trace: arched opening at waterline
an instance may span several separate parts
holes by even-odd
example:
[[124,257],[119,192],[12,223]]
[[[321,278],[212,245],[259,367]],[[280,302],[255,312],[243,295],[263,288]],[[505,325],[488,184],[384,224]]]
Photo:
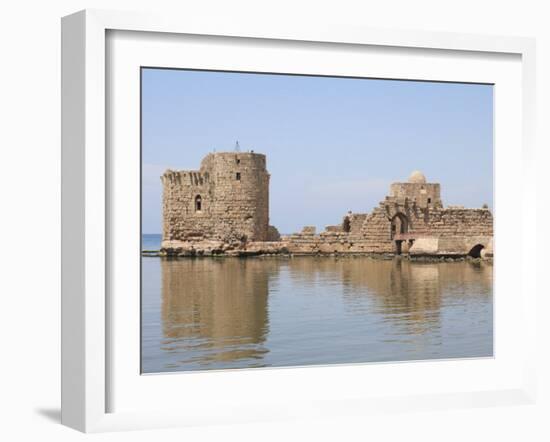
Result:
[[468,253],[468,256],[475,258],[480,258],[481,256],[481,250],[484,249],[484,245],[480,244],[477,244],[473,247],[472,247]]

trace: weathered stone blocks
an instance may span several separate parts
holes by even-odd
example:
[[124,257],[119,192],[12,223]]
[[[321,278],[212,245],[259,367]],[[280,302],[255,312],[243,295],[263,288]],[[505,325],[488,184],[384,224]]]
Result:
[[493,257],[493,215],[487,208],[469,209],[459,206],[444,207],[440,197],[440,183],[427,183],[422,172],[414,172],[408,183],[393,183],[389,194],[369,213],[347,213],[340,224],[326,227],[325,231],[317,235],[315,226],[304,226],[301,232],[281,237],[276,228],[269,225],[269,174],[266,169],[266,156],[253,152],[210,153],[203,160],[199,171],[166,171],[162,177],[163,189],[163,231],[162,254],[170,256],[250,256],[276,254],[314,255],[319,254],[369,254],[390,255],[404,253],[415,257],[432,256],[450,257],[455,256]]
[[178,240],[182,241],[201,238],[221,240],[227,242],[238,240],[249,241],[264,241],[276,235],[274,230],[269,231],[269,173],[267,172],[265,155],[250,152],[210,153],[203,160],[199,171],[177,171],[167,170],[161,178],[163,186],[163,241]]

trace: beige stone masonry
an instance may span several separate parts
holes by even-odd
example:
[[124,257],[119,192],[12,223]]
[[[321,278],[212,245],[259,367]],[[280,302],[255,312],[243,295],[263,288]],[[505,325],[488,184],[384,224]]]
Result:
[[198,171],[177,171],[167,170],[161,178],[163,185],[163,236],[162,249],[164,254],[180,256],[215,255],[244,256],[260,254],[391,254],[462,256],[468,254],[493,257],[493,216],[488,208],[470,209],[459,206],[444,207],[440,194],[440,183],[428,183],[421,172],[415,171],[406,183],[392,183],[388,196],[369,213],[347,213],[340,224],[327,226],[323,232],[317,234],[315,226],[305,226],[300,233],[281,236],[275,227],[269,225],[269,174],[266,170],[266,155],[250,152],[224,152],[207,154]]

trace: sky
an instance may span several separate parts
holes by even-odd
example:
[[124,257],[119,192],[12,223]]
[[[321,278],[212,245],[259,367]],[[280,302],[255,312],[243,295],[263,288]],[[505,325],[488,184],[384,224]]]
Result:
[[429,182],[440,182],[443,204],[479,208],[484,204],[493,205],[493,85],[283,75],[175,70],[145,68],[142,72],[142,232],[161,233],[161,176],[166,169],[197,170],[203,157],[213,151],[233,151],[238,139],[242,151],[253,150],[267,155],[267,168],[270,173],[270,222],[282,233],[298,232],[305,225],[315,225],[320,232],[327,225],[339,224],[347,211],[367,213],[388,195],[391,182],[405,182],[413,170],[421,170]]

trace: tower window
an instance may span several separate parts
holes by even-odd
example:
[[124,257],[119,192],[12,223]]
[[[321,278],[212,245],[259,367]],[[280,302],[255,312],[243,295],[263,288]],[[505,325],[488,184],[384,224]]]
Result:
[[240,164],[240,161],[242,161],[238,158],[236,158],[236,164]]
[[241,180],[241,174],[242,173],[238,172],[236,174],[236,180]]
[[429,205],[431,202],[431,198],[428,198],[427,201]]
[[202,207],[202,199],[200,195],[197,195],[195,199],[195,211],[201,211]]

